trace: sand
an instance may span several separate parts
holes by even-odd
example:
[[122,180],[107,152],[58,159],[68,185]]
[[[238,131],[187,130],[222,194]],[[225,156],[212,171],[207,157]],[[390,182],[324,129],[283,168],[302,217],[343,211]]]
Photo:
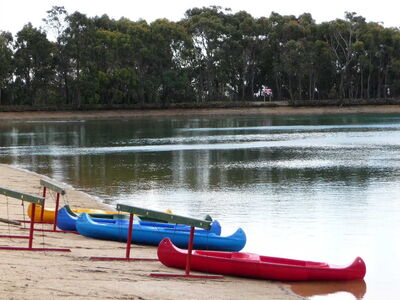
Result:
[[[61,298],[80,299],[245,299],[266,299],[277,300],[306,299],[293,293],[288,285],[279,282],[231,277],[227,276],[222,279],[204,280],[205,279],[157,278],[148,276],[152,272],[169,272],[182,273],[183,270],[169,269],[157,261],[134,261],[130,262],[90,261],[89,256],[108,256],[125,257],[125,243],[96,240],[73,234],[42,232],[35,232],[33,246],[39,248],[47,247],[58,248],[70,248],[72,252],[39,252],[0,250],[0,299],[57,299]],[[0,187],[11,189],[39,196],[41,195],[40,180],[44,176],[5,165],[0,165]],[[109,208],[82,192],[66,186],[67,196],[61,198],[61,204],[68,203],[73,207],[98,208]],[[0,195],[0,217],[10,219],[28,219],[21,201]],[[156,247],[133,245],[130,257],[139,257],[156,258]],[[21,230],[19,226],[0,223],[0,235],[28,235],[28,230]],[[28,246],[28,239],[18,239],[0,238],[0,246]],[[48,207],[54,207],[54,194],[48,193]],[[36,224],[36,228],[52,229],[51,225]]]

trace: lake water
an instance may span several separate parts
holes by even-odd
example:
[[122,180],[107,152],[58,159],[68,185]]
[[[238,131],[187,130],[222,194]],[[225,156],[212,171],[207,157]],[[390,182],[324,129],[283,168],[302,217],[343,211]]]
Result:
[[368,268],[365,281],[346,283],[308,283],[293,285],[293,290],[312,299],[400,299],[400,240],[399,236],[400,222],[400,115],[331,115],[327,116],[225,117],[203,118],[154,118],[89,121],[70,121],[0,122],[0,162],[28,169],[70,184],[112,205],[123,203],[160,210],[170,209],[179,214],[201,217],[208,213],[222,223],[224,235],[231,234],[239,225],[246,231],[248,241],[244,251],[267,255],[328,262],[339,265],[351,263],[356,256],[362,256]]

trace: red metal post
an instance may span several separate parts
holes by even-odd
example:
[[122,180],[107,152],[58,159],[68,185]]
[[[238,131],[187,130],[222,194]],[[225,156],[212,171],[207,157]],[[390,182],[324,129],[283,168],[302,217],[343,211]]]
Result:
[[191,226],[190,233],[190,235],[188,247],[188,251],[186,265],[185,274],[189,276],[191,264],[191,258],[193,246],[194,238],[194,228],[195,227]]
[[134,216],[131,212],[129,220],[128,233],[127,243],[126,252],[126,258],[129,259],[130,255],[131,244],[132,240],[132,236],[133,222],[133,218]]
[[29,244],[28,248],[31,249],[32,249],[33,241],[34,226],[35,220],[35,216],[36,204],[34,203],[32,203],[32,216],[30,226],[29,240]]
[[[46,194],[47,188],[45,187],[43,187],[43,195],[42,193],[43,200],[43,204],[41,213],[40,222],[43,222],[44,211],[45,205]],[[35,215],[33,214],[32,214],[33,216]]]
[[190,274],[192,253],[194,240],[194,228],[192,225],[190,231],[190,236],[189,238],[187,256],[186,261],[185,274],[178,274],[158,273],[151,273],[150,276],[159,277],[175,277],[175,278],[179,277],[188,278],[194,278],[215,279],[220,279],[224,277],[221,275],[192,275]]
[[56,228],[58,216],[59,203],[60,197],[60,193],[57,193],[56,199],[56,203],[55,212],[54,219],[53,230],[56,231]]

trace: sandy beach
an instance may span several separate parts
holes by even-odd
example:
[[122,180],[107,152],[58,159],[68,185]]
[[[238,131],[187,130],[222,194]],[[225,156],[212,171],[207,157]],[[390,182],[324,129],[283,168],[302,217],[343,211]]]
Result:
[[[197,279],[177,279],[155,278],[148,276],[152,272],[169,272],[182,273],[182,270],[169,269],[157,261],[135,261],[129,262],[89,261],[90,256],[110,256],[125,257],[125,243],[96,240],[73,234],[42,232],[35,232],[33,247],[71,248],[71,252],[41,252],[0,250],[0,262],[2,269],[0,276],[0,299],[57,299],[61,298],[80,299],[224,299],[268,299],[275,300],[306,299],[293,293],[288,285],[277,282],[229,277],[211,280]],[[45,177],[34,173],[0,164],[0,187],[11,189],[37,196],[41,195],[40,179]],[[67,203],[76,208],[83,207],[87,208],[110,209],[88,195],[66,186],[67,196],[61,198],[61,204]],[[0,217],[10,219],[29,219],[25,211],[27,204],[23,207],[21,201],[0,195]],[[139,257],[156,258],[156,247],[133,245],[130,257]],[[19,226],[0,223],[0,235],[28,235],[27,231],[21,230]],[[27,246],[29,240],[0,238],[0,246]],[[54,194],[48,193],[48,207],[54,207]],[[51,225],[36,224],[36,228],[52,229]]]
[[192,116],[203,116],[236,115],[241,116],[264,115],[312,115],[335,114],[361,114],[374,113],[378,114],[393,113],[400,113],[400,106],[396,105],[366,105],[364,106],[351,106],[339,107],[335,106],[315,107],[290,107],[286,106],[272,107],[227,108],[185,109],[145,110],[113,110],[81,111],[50,111],[0,112],[0,120],[12,120],[16,121],[33,120],[58,120],[62,119],[75,120],[111,119],[124,118],[147,117]]

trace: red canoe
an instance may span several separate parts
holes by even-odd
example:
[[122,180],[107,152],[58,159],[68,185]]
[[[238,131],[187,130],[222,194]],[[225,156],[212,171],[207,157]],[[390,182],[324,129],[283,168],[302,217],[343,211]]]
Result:
[[[203,251],[197,250],[192,252],[191,263],[191,269],[198,271],[236,276],[258,278],[272,280],[290,281],[331,280],[352,280],[361,279],[365,276],[366,268],[364,261],[359,257],[350,265],[343,267],[330,265],[326,263],[296,260],[263,256],[251,253],[208,251]],[[185,269],[186,263],[187,250],[180,249],[173,245],[169,238],[165,238],[160,243],[158,249],[158,258],[165,266],[177,268]]]

